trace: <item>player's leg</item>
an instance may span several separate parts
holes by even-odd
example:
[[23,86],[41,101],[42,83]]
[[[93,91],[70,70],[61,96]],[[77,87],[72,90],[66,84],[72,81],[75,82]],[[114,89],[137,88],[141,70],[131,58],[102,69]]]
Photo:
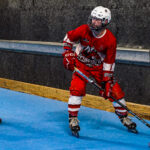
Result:
[[[132,121],[128,116],[128,113],[126,109],[122,108],[123,107],[118,104],[119,103],[114,102],[110,97],[109,99],[112,103],[113,101],[113,107],[114,105],[116,115],[118,116],[124,126],[125,126],[132,129],[135,128],[136,128],[136,124],[133,122]],[[122,103],[126,106],[126,103],[124,97],[125,95],[120,86],[118,83],[119,82],[114,81],[114,83],[112,89],[112,96],[116,99]],[[102,72],[102,68],[103,67],[99,66],[98,70],[95,70],[91,72],[92,75],[95,79],[98,84],[101,84],[103,76]],[[100,95],[102,95],[101,93],[104,91],[100,91]]]
[[86,81],[80,77],[75,73],[74,73],[72,78],[71,85],[69,89],[70,89],[70,97],[68,103],[69,120],[69,125],[72,131],[73,130],[80,130],[78,118],[78,114],[81,104],[82,98],[85,94]]
[[[116,115],[118,116],[123,125],[127,127],[129,129],[134,129],[136,128],[136,124],[128,117],[128,113],[126,109],[122,108],[123,107],[118,104],[119,103],[114,102],[110,97],[109,100],[113,102],[113,107],[114,105]],[[118,83],[119,82],[115,82],[112,88],[112,96],[122,103],[122,104],[126,106],[126,102],[124,98],[124,94],[125,95],[120,86]]]

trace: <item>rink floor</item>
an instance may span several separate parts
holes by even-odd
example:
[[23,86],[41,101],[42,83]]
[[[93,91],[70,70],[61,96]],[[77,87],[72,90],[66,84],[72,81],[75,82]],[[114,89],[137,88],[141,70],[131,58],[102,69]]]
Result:
[[137,123],[139,132],[138,134],[128,132],[126,128],[122,125],[115,114],[113,113],[85,107],[82,106],[79,113],[80,126],[81,128],[80,134],[80,138],[73,137],[68,127],[68,120],[67,103],[24,93],[9,90],[0,88],[0,116],[3,120],[3,122],[0,126],[0,150],[117,150],[115,149],[124,150],[150,150],[150,129],[135,118],[132,119]]

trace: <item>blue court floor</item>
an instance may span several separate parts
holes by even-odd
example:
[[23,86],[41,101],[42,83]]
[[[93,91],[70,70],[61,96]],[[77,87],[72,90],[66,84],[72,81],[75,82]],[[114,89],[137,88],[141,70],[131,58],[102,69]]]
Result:
[[150,150],[149,143],[150,145],[150,129],[135,118],[132,119],[137,123],[139,132],[138,134],[128,132],[126,128],[122,125],[115,114],[113,113],[85,107],[82,106],[79,113],[80,127],[81,125],[80,139],[72,136],[68,127],[68,120],[67,103],[24,93],[9,90],[0,88],[0,116],[3,120],[3,122],[0,126],[0,150],[119,150]]

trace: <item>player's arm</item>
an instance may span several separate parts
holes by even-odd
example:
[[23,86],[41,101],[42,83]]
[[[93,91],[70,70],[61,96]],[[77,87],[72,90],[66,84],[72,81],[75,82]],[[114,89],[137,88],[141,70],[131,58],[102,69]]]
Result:
[[63,58],[63,63],[65,68],[72,71],[74,70],[75,60],[76,55],[74,51],[73,50],[73,46],[75,42],[79,41],[81,37],[81,33],[84,31],[83,26],[81,26],[79,27],[74,30],[67,32],[67,33],[64,39],[63,43],[64,47],[64,51],[62,55],[63,55],[64,59]]

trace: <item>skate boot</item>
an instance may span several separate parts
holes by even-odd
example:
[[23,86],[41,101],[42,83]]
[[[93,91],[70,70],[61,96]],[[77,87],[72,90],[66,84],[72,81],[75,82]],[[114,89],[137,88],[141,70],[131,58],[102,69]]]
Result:
[[69,126],[72,132],[72,136],[73,135],[77,137],[79,137],[80,126],[79,125],[79,119],[78,121],[77,117],[69,117]]
[[129,131],[133,132],[134,133],[138,133],[138,131],[136,129],[136,123],[132,121],[129,117],[125,116],[124,117],[120,117],[120,119],[123,125],[127,127]]

